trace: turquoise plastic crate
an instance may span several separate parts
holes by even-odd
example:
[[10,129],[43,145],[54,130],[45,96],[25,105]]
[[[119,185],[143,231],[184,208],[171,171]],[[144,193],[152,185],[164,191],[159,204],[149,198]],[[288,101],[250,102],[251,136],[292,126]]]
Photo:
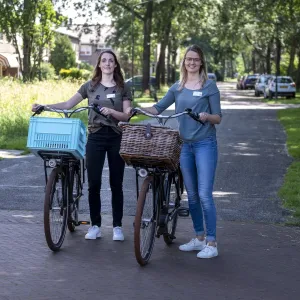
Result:
[[27,146],[34,155],[38,156],[38,151],[44,151],[58,153],[62,151],[65,152],[70,153],[80,160],[85,156],[86,134],[86,128],[80,119],[64,118],[31,117],[30,120],[27,142]]

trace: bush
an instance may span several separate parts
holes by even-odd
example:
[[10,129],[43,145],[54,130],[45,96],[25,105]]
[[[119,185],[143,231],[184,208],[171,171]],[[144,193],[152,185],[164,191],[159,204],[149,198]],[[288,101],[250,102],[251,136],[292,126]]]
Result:
[[64,79],[68,78],[75,79],[84,79],[88,80],[90,78],[91,74],[91,72],[87,70],[83,70],[76,68],[72,68],[70,69],[61,69],[59,73],[60,77]]
[[93,71],[94,69],[94,67],[88,63],[86,62],[81,62],[79,66],[80,69],[84,70]]
[[51,52],[50,62],[54,67],[57,75],[62,68],[68,69],[76,66],[76,55],[72,47],[72,44],[70,40],[67,36],[62,36],[64,35],[57,34],[56,36],[54,49]]
[[54,79],[55,77],[55,70],[53,66],[49,63],[42,63],[41,66],[40,70],[41,74],[41,78],[44,80]]

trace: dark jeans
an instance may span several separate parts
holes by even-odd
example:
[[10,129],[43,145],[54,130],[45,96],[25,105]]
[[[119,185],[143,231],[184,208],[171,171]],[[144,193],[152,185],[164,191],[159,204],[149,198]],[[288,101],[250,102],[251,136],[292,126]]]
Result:
[[117,133],[109,126],[105,126],[98,131],[89,135],[86,147],[86,155],[87,167],[88,181],[89,199],[90,215],[92,226],[94,225],[101,226],[101,203],[100,194],[102,178],[102,174],[106,153],[107,154],[109,169],[109,178],[112,195],[113,227],[122,226],[123,208],[123,182],[125,163],[119,154],[121,139],[121,135]]

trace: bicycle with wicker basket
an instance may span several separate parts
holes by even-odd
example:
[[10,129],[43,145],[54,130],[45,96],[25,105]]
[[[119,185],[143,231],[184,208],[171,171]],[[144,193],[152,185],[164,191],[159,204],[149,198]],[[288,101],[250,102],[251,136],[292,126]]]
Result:
[[[175,237],[178,216],[189,216],[189,209],[180,206],[181,196],[183,192],[183,181],[181,172],[179,166],[179,160],[182,141],[177,130],[165,127],[166,122],[172,118],[177,118],[183,115],[187,114],[197,121],[203,124],[199,119],[197,114],[192,113],[191,109],[187,109],[183,112],[171,115],[172,116],[153,115],[138,108],[133,108],[131,117],[138,113],[157,119],[161,125],[120,123],[122,130],[122,137],[120,153],[126,164],[134,167],[136,171],[137,206],[134,224],[134,245],[136,260],[142,266],[147,264],[151,256],[154,244],[155,237],[163,236],[164,240],[167,245],[171,245]],[[139,191],[139,177],[145,178]]]
[[[80,119],[70,117],[75,113],[90,109],[100,113],[99,106],[93,105],[72,110],[60,110],[41,105],[30,119],[27,143],[27,146],[33,154],[42,158],[44,162],[45,183],[44,216],[44,231],[47,244],[52,251],[58,251],[61,247],[65,237],[67,227],[70,232],[74,232],[76,227],[82,224],[89,224],[89,221],[79,221],[79,201],[82,195],[83,185],[85,181],[85,164],[84,159],[85,155],[86,133],[86,128]],[[43,111],[49,111],[61,114],[63,118],[34,117]]]

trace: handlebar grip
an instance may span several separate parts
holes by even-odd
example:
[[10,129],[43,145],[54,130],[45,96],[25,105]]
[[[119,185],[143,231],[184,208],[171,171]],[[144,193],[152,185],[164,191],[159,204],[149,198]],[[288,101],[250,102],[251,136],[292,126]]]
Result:
[[198,114],[192,112],[192,109],[188,108],[186,109],[185,110],[191,118],[192,118],[196,121],[202,124],[203,126],[204,124],[200,119]]
[[42,113],[44,111],[45,107],[43,105],[39,105],[38,107],[32,116],[33,117],[38,114]]

